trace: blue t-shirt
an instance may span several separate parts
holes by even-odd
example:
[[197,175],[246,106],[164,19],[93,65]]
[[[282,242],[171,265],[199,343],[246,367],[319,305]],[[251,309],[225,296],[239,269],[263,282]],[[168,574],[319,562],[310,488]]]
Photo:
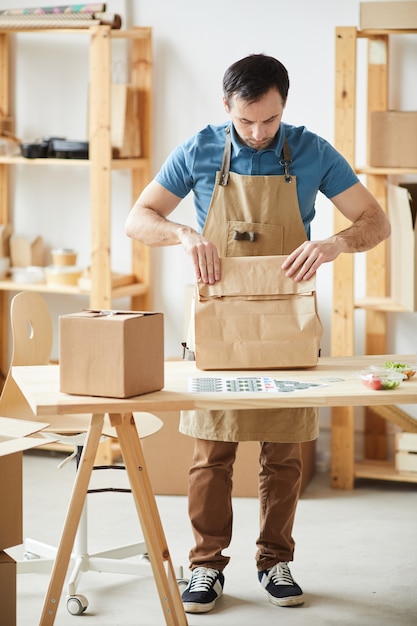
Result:
[[284,135],[287,139],[292,159],[289,172],[297,178],[297,192],[300,211],[308,237],[310,230],[310,224],[315,215],[315,202],[318,190],[330,199],[358,182],[358,178],[348,163],[326,140],[307,130],[304,126],[298,127],[282,123],[275,141],[268,149],[257,151],[241,143],[238,138],[233,126],[230,122],[222,125],[209,125],[177,147],[168,157],[156,177],[156,181],[178,197],[183,198],[193,190],[198,227],[202,232],[206,219],[215,181],[216,172],[220,171],[225,143],[225,127],[231,126],[232,149],[230,170],[238,174],[254,176],[284,175],[284,168],[280,164]]

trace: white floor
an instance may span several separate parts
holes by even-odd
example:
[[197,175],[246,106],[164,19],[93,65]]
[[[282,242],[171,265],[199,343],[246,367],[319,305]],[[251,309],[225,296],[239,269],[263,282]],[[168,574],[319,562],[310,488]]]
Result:
[[[244,626],[281,624],[285,626],[415,626],[417,622],[417,484],[359,482],[351,493],[330,490],[328,474],[317,474],[305,491],[299,505],[294,532],[297,545],[295,560],[291,567],[294,577],[303,588],[306,600],[302,607],[280,608],[269,604],[258,586],[254,562],[255,542],[257,534],[258,507],[256,499],[236,498],[234,505],[234,537],[228,553],[233,557],[225,572],[225,593],[212,612],[204,615],[188,615],[189,626]],[[164,626],[165,622],[149,565],[149,576],[132,576],[90,572],[83,574],[78,590],[88,598],[89,607],[81,617],[67,613],[64,590],[55,624],[59,626]],[[73,463],[57,468],[63,457],[32,451],[24,457],[24,535],[57,544],[75,471]],[[130,494],[106,493],[89,496],[90,550],[97,550],[140,540],[141,532]],[[186,497],[157,496],[157,501],[173,563],[188,575],[187,556],[192,540],[187,515]],[[18,626],[37,626],[49,577],[45,574],[18,575]],[[9,551],[16,559],[23,553],[20,546]]]

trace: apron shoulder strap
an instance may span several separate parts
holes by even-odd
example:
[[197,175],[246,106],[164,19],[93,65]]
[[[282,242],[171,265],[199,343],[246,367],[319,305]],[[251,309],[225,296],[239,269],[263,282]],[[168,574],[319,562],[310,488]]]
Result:
[[227,186],[229,178],[230,167],[231,155],[231,136],[230,125],[225,128],[226,137],[225,148],[224,148],[222,164],[221,168],[219,184],[222,186]]
[[292,177],[289,170],[289,167],[292,162],[292,157],[288,142],[285,136],[284,139],[281,156],[280,165],[284,167],[284,172],[285,180],[288,184],[292,182]]
[[[223,186],[227,186],[229,178],[230,169],[231,153],[232,144],[231,141],[231,131],[230,126],[225,127],[226,139],[224,150],[220,174],[219,185]],[[286,137],[285,136],[281,156],[280,165],[284,167],[284,173],[286,183],[292,183],[292,177],[290,173],[289,167],[292,162],[292,158],[290,148]]]

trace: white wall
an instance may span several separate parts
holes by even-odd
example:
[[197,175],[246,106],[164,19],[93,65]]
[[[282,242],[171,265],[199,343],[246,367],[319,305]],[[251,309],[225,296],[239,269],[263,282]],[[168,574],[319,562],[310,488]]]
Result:
[[[221,101],[221,82],[224,71],[229,64],[250,53],[263,52],[278,57],[289,70],[291,84],[285,119],[288,123],[305,125],[332,142],[334,134],[334,33],[336,25],[359,25],[359,2],[355,0],[290,0],[211,0],[206,2],[191,0],[143,0],[135,2],[113,0],[107,3],[108,10],[122,13],[125,26],[140,25],[153,26],[154,48],[154,172],[176,144],[208,123],[222,122],[225,118]],[[38,35],[35,43],[26,37],[16,62],[19,72],[16,87],[16,107],[19,132],[26,141],[45,134],[65,134],[68,138],[83,139],[86,135],[86,95],[87,65],[86,48],[82,37],[69,41],[63,35],[58,38],[52,55]],[[77,247],[81,265],[88,261],[88,177],[80,168],[60,170],[51,167],[45,172],[16,168],[17,190],[15,197],[17,234],[32,236],[42,232],[48,245]],[[193,280],[190,262],[181,248],[153,249],[153,309],[164,311],[166,324],[166,356],[178,355],[183,337],[184,290]],[[393,69],[397,68],[397,58],[401,57],[401,71],[394,71],[391,89],[391,107],[417,109],[415,82],[416,36],[408,36],[393,44]],[[114,270],[128,270],[130,243],[124,236],[123,223],[131,205],[126,183],[129,174],[116,171],[113,175],[114,214],[112,226],[112,247],[115,259]],[[416,314],[390,315],[389,349],[398,352],[415,352],[417,348]],[[329,353],[332,288],[332,267],[326,266],[319,269],[318,280],[320,312],[324,325],[323,354]],[[311,233],[314,238],[327,237],[332,231],[332,206],[321,196],[317,202],[317,216]],[[62,313],[80,309],[80,299],[49,297],[49,304],[54,311]],[[183,200],[175,220],[194,223],[192,197]],[[358,127],[359,159],[364,154],[363,123],[359,120]],[[357,254],[359,295],[363,289],[361,277],[363,258]],[[0,0],[0,10],[10,6],[10,0]],[[29,6],[27,0],[16,0],[15,6]],[[22,185],[29,175],[33,179],[30,185]],[[363,316],[358,312],[358,326],[360,331]],[[358,352],[364,351],[361,338],[357,347]],[[325,414],[322,419],[324,427],[329,421]]]

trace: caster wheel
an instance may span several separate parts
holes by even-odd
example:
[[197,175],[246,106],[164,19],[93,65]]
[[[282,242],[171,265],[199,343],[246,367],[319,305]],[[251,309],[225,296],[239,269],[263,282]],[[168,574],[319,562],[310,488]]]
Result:
[[183,568],[184,567],[180,566],[178,572],[177,583],[181,594],[186,588],[188,584],[189,580],[190,579],[184,578],[184,573]]
[[177,582],[181,595],[186,588],[188,584],[189,580],[185,579],[177,579]]
[[29,552],[25,552],[23,558],[23,560],[27,561],[32,560],[36,560],[40,559],[40,556],[36,554]]
[[67,596],[67,608],[68,612],[72,615],[80,615],[85,612],[88,606],[88,601],[86,597],[82,595],[78,594],[73,596]]

